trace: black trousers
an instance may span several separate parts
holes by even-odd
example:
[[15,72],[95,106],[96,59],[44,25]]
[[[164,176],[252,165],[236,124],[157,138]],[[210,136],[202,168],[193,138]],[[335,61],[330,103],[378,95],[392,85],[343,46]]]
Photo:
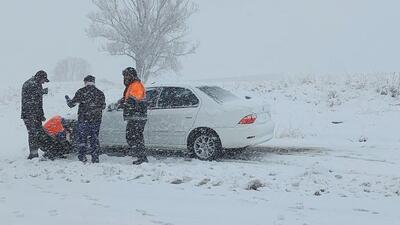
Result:
[[136,156],[140,158],[142,157],[146,157],[146,152],[144,140],[144,130],[147,120],[129,120],[127,124],[126,131],[126,138],[127,142],[130,147],[131,151],[131,154]]
[[45,133],[43,137],[41,137],[40,145],[40,149],[48,154],[49,157],[59,157],[72,152],[72,146],[65,138],[61,139],[56,138],[49,135]]
[[26,127],[28,131],[28,136],[30,153],[33,154],[37,154],[38,149],[41,147],[41,139],[45,133],[42,126],[42,121],[41,121],[38,119],[33,118],[31,119],[24,119],[24,122]]
[[99,137],[99,132],[101,124],[101,121],[78,121],[78,123],[76,127],[75,138],[75,142],[77,146],[78,154],[82,157],[89,153],[93,156],[92,157],[98,158],[99,155],[100,145],[98,137]]

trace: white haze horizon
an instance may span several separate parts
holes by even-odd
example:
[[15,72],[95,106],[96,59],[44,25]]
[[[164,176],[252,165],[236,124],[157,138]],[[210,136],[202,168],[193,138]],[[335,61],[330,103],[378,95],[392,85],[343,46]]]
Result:
[[[400,16],[397,12],[400,2],[387,0],[383,2],[354,0],[320,1],[314,0],[294,1],[252,0],[248,1],[234,0],[198,0],[199,12],[192,17],[189,22],[191,33],[188,38],[201,44],[195,54],[182,58],[182,70],[177,74],[186,79],[219,78],[255,75],[260,76],[287,74],[348,74],[362,72],[368,73],[400,71],[397,55],[400,50],[400,32],[396,29]],[[44,0],[28,1],[17,0],[1,2],[0,10],[0,24],[2,31],[0,38],[0,67],[2,72],[0,82],[7,85],[18,86],[40,69],[48,70],[50,78],[57,61],[67,57],[80,57],[86,59],[92,66],[94,75],[99,78],[119,82],[122,69],[133,64],[128,57],[109,56],[109,53],[99,51],[102,41],[88,38],[84,30],[90,25],[86,14],[96,9],[90,0]],[[164,74],[174,74],[172,71]]]

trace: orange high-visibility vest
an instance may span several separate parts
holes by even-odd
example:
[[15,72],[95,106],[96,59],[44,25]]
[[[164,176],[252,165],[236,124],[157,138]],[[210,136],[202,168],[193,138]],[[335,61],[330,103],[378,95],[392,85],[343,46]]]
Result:
[[133,81],[129,86],[125,94],[125,100],[127,100],[131,97],[133,97],[137,100],[140,101],[144,99],[145,97],[145,88],[142,82],[138,81]]
[[60,133],[64,131],[64,128],[62,124],[62,117],[60,116],[54,116],[45,123],[43,127],[48,134],[52,136],[55,136]]

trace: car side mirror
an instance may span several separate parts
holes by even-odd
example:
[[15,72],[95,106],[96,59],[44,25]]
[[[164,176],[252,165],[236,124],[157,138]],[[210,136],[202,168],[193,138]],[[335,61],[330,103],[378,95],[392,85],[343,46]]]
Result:
[[118,110],[117,109],[116,105],[117,104],[113,103],[109,105],[108,104],[107,111],[110,112]]

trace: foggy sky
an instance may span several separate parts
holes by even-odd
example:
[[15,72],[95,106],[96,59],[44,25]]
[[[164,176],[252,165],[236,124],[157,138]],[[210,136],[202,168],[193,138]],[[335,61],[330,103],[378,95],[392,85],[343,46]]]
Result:
[[[197,0],[201,11],[190,19],[191,34],[189,38],[200,43],[197,53],[182,59],[183,69],[180,74],[186,77],[196,79],[209,76],[233,76],[256,75],[274,73],[304,73],[385,72],[400,71],[398,60],[400,35],[399,28],[400,15],[398,11],[400,2],[387,0],[379,1],[369,0],[236,0]],[[99,51],[101,41],[88,38],[84,30],[90,24],[86,14],[95,9],[89,0],[3,0],[0,4],[0,67],[1,71],[0,82],[10,84],[19,84],[40,69],[44,69],[51,73],[57,61],[69,56],[84,58],[90,62],[96,76],[116,81],[120,80],[120,73],[123,68],[132,64],[128,57],[115,57]]]

